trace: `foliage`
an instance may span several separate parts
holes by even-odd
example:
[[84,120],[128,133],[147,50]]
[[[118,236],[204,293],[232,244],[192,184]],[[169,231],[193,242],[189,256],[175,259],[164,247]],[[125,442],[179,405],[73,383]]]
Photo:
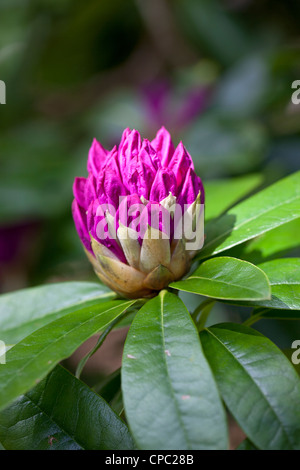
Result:
[[[0,0],[0,79],[6,83],[7,105],[0,105],[0,294],[0,340],[7,344],[6,364],[0,363],[0,449],[41,449],[228,448],[227,418],[233,417],[247,437],[237,449],[299,449],[299,365],[290,364],[293,353],[298,359],[291,342],[300,336],[300,263],[299,170],[300,137],[299,105],[291,105],[291,82],[300,78],[299,43],[300,2],[200,0],[27,0]],[[95,136],[111,149],[125,127],[135,128],[149,138],[164,124],[178,142],[183,140],[205,185],[205,244],[188,275],[151,300],[125,301],[96,281],[78,241],[71,216],[72,184],[75,176],[85,174],[86,153]],[[121,369],[90,382],[85,361],[105,342],[109,331],[129,325]],[[96,341],[73,375],[59,364],[88,339]]]
[[[208,212],[210,220],[206,225],[206,242],[191,273],[183,280],[175,282],[152,299],[130,300],[119,299],[105,287],[97,284],[69,282],[27,289],[0,297],[0,336],[15,344],[6,353],[6,364],[0,366],[0,439],[4,449],[135,449],[228,449],[228,429],[226,412],[230,411],[248,438],[240,449],[300,449],[300,379],[291,362],[269,338],[250,327],[260,319],[276,317],[300,319],[299,258],[276,258],[256,265],[245,259],[251,245],[271,233],[279,253],[289,250],[290,240],[280,236],[282,227],[300,218],[300,175],[299,171],[234,205],[233,197],[225,203],[231,207],[225,212],[224,201],[211,198]],[[107,332],[132,313],[123,355],[120,381],[116,373],[102,388],[106,400],[59,365],[88,338],[102,330],[104,340]],[[224,303],[252,306],[251,313],[243,324],[228,322],[206,326],[213,304]],[[181,291],[198,294],[201,301],[194,312],[189,312],[177,293]],[[113,410],[112,401],[119,390],[122,397],[122,406]],[[235,197],[238,201],[244,192],[237,188]],[[240,258],[232,256],[238,246]]]

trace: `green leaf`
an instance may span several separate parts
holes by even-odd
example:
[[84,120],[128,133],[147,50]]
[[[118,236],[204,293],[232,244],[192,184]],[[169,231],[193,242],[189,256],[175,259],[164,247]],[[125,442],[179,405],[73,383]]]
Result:
[[300,246],[300,240],[299,236],[300,230],[300,218],[299,218],[274,229],[251,241],[241,251],[238,256],[251,262],[258,264],[276,257],[277,259],[287,252],[292,250]]
[[265,307],[271,309],[296,310],[300,310],[300,258],[285,258],[281,259],[269,261],[259,265],[259,268],[263,270],[266,274],[268,276],[272,291],[272,295],[270,300],[264,299],[252,303],[244,302],[238,302],[238,304]]
[[109,403],[112,401],[119,392],[121,387],[121,369],[119,368],[108,376],[95,385],[93,387],[94,390],[105,400]]
[[226,300],[230,299],[235,300],[254,300],[270,298],[271,291],[267,276],[262,270],[248,262],[233,258],[227,257],[218,257],[203,262],[187,279],[180,281],[171,283],[170,287],[177,289],[202,295],[209,297]]
[[272,297],[270,301],[263,301],[259,303],[262,305],[270,308],[281,309],[287,309],[300,310],[300,258],[285,258],[270,261],[264,263],[259,266],[268,276],[272,289]]
[[121,367],[93,387],[94,390],[106,400],[114,411],[120,416],[124,410],[121,387]]
[[145,304],[135,317],[128,334],[124,349],[122,371],[122,387],[126,416],[135,441],[140,449],[223,449],[228,447],[226,419],[220,399],[211,371],[203,354],[195,326],[184,304],[176,295],[163,291],[159,295]]
[[205,207],[205,219],[206,221],[219,216],[232,205],[245,196],[259,185],[262,181],[261,175],[253,174],[255,175],[250,175],[223,180],[217,180],[207,181],[205,184],[205,196],[206,200]]
[[206,225],[206,240],[203,248],[196,258],[201,259],[220,253],[266,232],[300,217],[300,171],[283,179],[235,206],[217,220],[212,221]]
[[201,331],[204,327],[206,323],[212,309],[216,301],[211,299],[207,299],[201,303],[195,310],[192,314],[192,318],[195,324],[198,331]]
[[251,442],[249,439],[245,439],[237,448],[236,450],[258,450]]
[[213,371],[222,396],[228,408],[240,426],[255,446],[263,450],[288,449],[300,449],[300,380],[290,362],[270,340],[251,328],[236,324],[225,323],[213,326],[202,331],[200,335],[205,353]]
[[103,399],[61,366],[57,366],[46,378],[33,389],[17,399],[14,403],[0,412],[0,438],[5,448],[9,450],[75,450],[79,449],[96,450],[112,450],[133,449],[134,445],[126,425],[121,420],[111,409]]
[[96,306],[84,308],[66,315],[61,319],[56,320],[36,331],[16,345],[6,353],[6,364],[0,367],[0,409],[16,398],[30,389],[35,385],[52,370],[57,363],[71,355],[82,343],[94,334],[105,327],[128,308],[132,305],[134,301],[111,300]]
[[48,323],[69,313],[74,310],[103,302],[112,298],[116,295],[105,286],[98,283],[76,282],[63,282],[21,290],[0,296],[0,339],[8,344],[15,344],[25,337]]
[[258,307],[253,310],[251,317],[249,318],[247,322],[247,326],[262,318],[269,319],[294,320],[296,320],[300,319],[300,311],[298,310],[291,310],[275,309],[271,309],[262,307]]

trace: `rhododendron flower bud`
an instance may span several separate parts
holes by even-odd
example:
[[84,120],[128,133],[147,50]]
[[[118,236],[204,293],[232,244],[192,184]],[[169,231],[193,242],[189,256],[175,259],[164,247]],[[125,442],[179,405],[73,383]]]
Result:
[[124,297],[134,298],[151,296],[174,280],[180,279],[189,269],[193,257],[203,246],[204,190],[201,180],[195,173],[192,159],[181,142],[176,149],[167,130],[162,126],[153,141],[143,140],[136,130],[125,129],[119,145],[108,151],[95,139],[89,152],[87,166],[88,178],[77,177],[73,185],[74,199],[72,209],[75,225],[87,255],[101,281]]

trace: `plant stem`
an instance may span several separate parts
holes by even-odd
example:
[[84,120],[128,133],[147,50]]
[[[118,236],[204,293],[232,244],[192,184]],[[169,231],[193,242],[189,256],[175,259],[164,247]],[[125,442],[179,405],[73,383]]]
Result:
[[177,296],[178,296],[180,291],[178,289],[174,289],[174,288],[168,286],[166,290],[167,290],[171,293],[172,293]]
[[85,365],[88,360],[101,346],[108,335],[116,325],[128,315],[131,311],[131,307],[137,307],[134,304],[124,311],[122,315],[121,315],[109,324],[108,326],[100,336],[96,344],[80,361],[77,366],[75,374],[75,377],[79,379],[83,369]]
[[250,326],[256,322],[262,319],[262,314],[271,309],[265,308],[261,308],[257,313],[253,314],[247,319],[243,322],[243,325],[248,326]]
[[202,302],[195,310],[192,315],[192,317],[197,328],[199,332],[200,331],[204,328],[208,317],[210,313],[215,302],[215,300],[209,298]]

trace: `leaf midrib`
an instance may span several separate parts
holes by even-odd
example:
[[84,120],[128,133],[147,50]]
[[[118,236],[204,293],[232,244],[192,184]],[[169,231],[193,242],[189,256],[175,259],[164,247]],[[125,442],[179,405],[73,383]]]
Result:
[[[57,309],[47,311],[43,316],[35,317],[31,317],[29,321],[26,321],[19,324],[10,326],[9,328],[4,329],[0,330],[4,332],[10,331],[28,324],[30,324],[36,321],[39,321],[46,317],[55,315],[61,312],[62,313],[66,311],[66,314],[71,313],[71,310],[69,313],[69,309],[73,309],[73,307],[80,307],[86,303],[93,302],[98,300],[100,301],[106,298],[111,298],[113,301],[115,296],[113,292],[107,292],[107,293],[79,301],[60,308],[55,308]],[[92,303],[91,305],[87,305],[87,308],[97,305]]]
[[[55,421],[50,414],[47,413],[44,409],[40,407],[40,405],[31,398],[28,396],[28,392],[27,392],[22,396],[25,396],[29,402],[31,402],[40,412],[42,414],[45,416],[65,434],[74,442],[77,444],[84,450],[86,448],[81,443],[76,440],[74,436],[70,435],[70,433],[62,426]],[[44,393],[44,389],[42,393],[43,395]],[[41,397],[42,399],[42,394]]]
[[163,350],[162,352],[163,360],[165,364],[167,374],[167,378],[169,383],[169,387],[171,391],[173,398],[174,403],[177,410],[177,415],[182,426],[183,432],[187,446],[190,450],[189,442],[186,429],[185,430],[185,425],[182,419],[175,393],[172,386],[172,381],[170,376],[165,353],[166,348],[164,330],[163,314],[164,310],[163,303],[163,298],[165,294],[164,292],[162,295],[161,293],[161,334]]
[[[275,205],[271,207],[267,210],[259,213],[254,216],[243,221],[238,225],[234,226],[233,228],[226,231],[210,241],[205,245],[205,249],[216,242],[216,241],[225,236],[232,233],[237,230],[244,226],[246,224],[252,222],[252,221],[261,217],[279,207],[283,206],[292,202],[295,200],[300,199],[299,195],[297,195],[297,196],[290,199],[279,204]],[[233,214],[234,216],[234,213],[230,212],[226,213],[229,215]],[[272,229],[272,227],[265,231],[267,232]],[[230,248],[233,245],[229,245],[226,249]],[[294,218],[296,219],[300,217],[299,216]],[[220,216],[223,217],[225,216]]]
[[280,282],[282,281],[276,282],[272,282],[270,279],[270,285],[273,286],[297,286],[299,285],[300,287],[300,282]]
[[[60,341],[70,334],[74,332],[76,329],[80,328],[84,325],[88,324],[89,322],[93,320],[97,317],[101,315],[119,307],[120,305],[109,308],[108,310],[103,311],[97,315],[92,317],[69,330],[63,335],[56,339],[50,343],[49,343],[34,356],[28,361],[25,364],[23,368],[17,370],[18,375],[26,370],[26,369],[31,363],[33,361],[41,355],[49,348],[54,344]],[[11,383],[15,376],[14,374],[10,379],[5,382],[4,387],[2,390],[5,390],[10,383]],[[55,362],[54,362],[50,365],[55,368]],[[126,304],[129,304],[134,302],[132,301],[130,302],[126,302]],[[108,325],[106,323],[104,326]],[[1,386],[0,384],[0,388],[1,390]],[[120,315],[122,312],[121,310]],[[49,323],[48,325],[45,326],[49,326]]]
[[[290,440],[286,430],[278,415],[276,413],[274,409],[265,395],[264,395],[256,381],[251,376],[243,364],[237,360],[237,359],[229,348],[211,331],[211,329],[206,328],[205,331],[206,331],[212,335],[223,347],[233,358],[242,368],[246,374],[255,385],[259,393],[263,398],[266,403],[267,403],[273,414],[283,430],[288,442],[291,444],[292,448],[294,448],[293,444]],[[278,429],[276,432],[277,433]]]
[[[183,281],[182,282],[188,281],[192,279],[200,279],[208,281],[215,283],[219,283],[238,288],[246,289],[244,290],[248,291],[257,293],[257,291],[248,287],[246,287],[223,281],[222,281],[215,279],[207,278],[199,276],[190,276],[190,277]],[[266,297],[257,298],[253,299],[253,297],[249,298],[251,299],[240,299],[238,300],[267,300]],[[229,299],[231,298],[229,297],[219,297],[219,296],[216,298]],[[207,294],[202,294],[205,295]]]

